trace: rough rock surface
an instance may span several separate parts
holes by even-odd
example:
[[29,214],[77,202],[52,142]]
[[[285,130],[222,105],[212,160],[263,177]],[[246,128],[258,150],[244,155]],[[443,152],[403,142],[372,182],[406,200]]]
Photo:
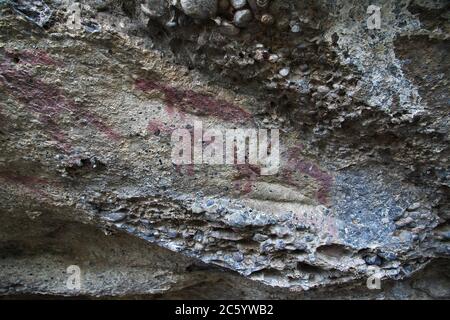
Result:
[[[178,1],[62,0],[41,1],[3,0],[0,5],[0,294],[6,297],[37,295],[101,297],[192,298],[450,298],[449,257],[450,253],[449,82],[449,6],[447,1],[379,0],[381,29],[367,29],[369,1],[270,1],[267,6],[248,0],[244,10],[251,10],[254,18],[244,27],[232,25],[235,10],[222,4],[213,19],[197,21]],[[171,161],[171,132],[176,128],[191,129],[194,122],[202,120],[204,127],[280,128],[281,164],[278,175],[264,176],[256,166],[175,166]],[[68,265],[80,266],[83,283],[79,291],[66,287]],[[366,280],[374,275],[382,280],[381,290],[368,290]],[[264,14],[273,18],[273,25],[260,22]],[[224,32],[232,27],[239,32]]]

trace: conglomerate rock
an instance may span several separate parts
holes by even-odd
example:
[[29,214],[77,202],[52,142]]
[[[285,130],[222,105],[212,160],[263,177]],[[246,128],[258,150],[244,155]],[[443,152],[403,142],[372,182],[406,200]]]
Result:
[[[449,127],[449,6],[447,1],[380,1],[372,12],[369,1],[251,1],[233,6],[227,1],[92,0],[12,1],[0,1],[0,293],[5,296],[32,295],[103,297],[193,298],[449,298],[450,210]],[[260,167],[251,165],[173,165],[171,134],[177,127],[191,130],[200,120],[204,128],[280,128],[280,167],[275,175],[263,175]],[[67,266],[78,265],[82,275],[81,289],[66,287]],[[197,16],[186,8],[203,2],[215,5]],[[375,277],[381,280],[381,289],[366,288],[366,280]],[[367,20],[379,13],[380,25],[370,29]],[[243,9],[250,13],[243,23],[236,23]]]

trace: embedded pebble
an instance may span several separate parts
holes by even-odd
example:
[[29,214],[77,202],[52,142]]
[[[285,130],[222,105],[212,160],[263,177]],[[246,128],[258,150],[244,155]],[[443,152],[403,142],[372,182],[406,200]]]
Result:
[[288,68],[284,68],[280,70],[279,73],[281,76],[285,77],[289,75],[290,71],[290,69]]
[[226,21],[222,21],[220,25],[220,31],[221,33],[226,35],[233,36],[237,35],[240,33],[240,29],[234,25]]
[[122,212],[113,212],[108,214],[104,217],[107,221],[115,222],[118,222],[126,218],[126,213]]
[[168,230],[167,236],[170,238],[176,238],[178,236],[178,232],[174,230],[170,230],[169,232]]
[[406,211],[414,211],[420,208],[421,205],[420,202],[415,202],[417,203],[414,203],[406,209],[408,210]]
[[203,250],[204,246],[203,244],[199,243],[195,243],[194,248],[194,250],[199,251]]
[[205,211],[208,213],[216,213],[219,207],[216,203],[213,202],[215,201],[209,200],[207,202],[207,207],[206,205]]
[[414,220],[414,219],[410,217],[406,217],[406,218],[401,219],[396,222],[395,221],[395,226],[396,224],[397,228],[401,228],[406,226],[413,222]]
[[317,92],[321,93],[325,93],[329,92],[329,88],[326,86],[320,85],[322,86],[318,86],[317,88]]
[[251,239],[255,240],[253,241],[262,242],[268,239],[268,236],[266,235],[261,234],[257,233],[253,236],[254,237]]
[[291,25],[291,32],[294,33],[298,33],[302,30],[301,29],[299,24],[295,24]]
[[236,9],[241,9],[246,6],[247,1],[245,0],[232,0],[230,1],[232,6]]
[[272,15],[268,14],[264,14],[261,18],[261,22],[266,25],[272,25],[274,23],[274,19]]
[[372,255],[364,258],[365,262],[369,265],[375,265],[380,266],[382,264],[382,260],[381,259],[378,255]]
[[234,24],[238,27],[245,27],[252,21],[253,17],[251,11],[248,9],[243,9],[245,10],[240,10],[235,13],[234,18]]
[[398,237],[399,237],[400,241],[405,242],[409,242],[413,240],[413,234],[411,232],[407,231],[401,231]]
[[274,63],[278,61],[280,57],[276,54],[271,54],[269,57],[269,62]]
[[195,203],[191,206],[191,211],[196,214],[200,214],[200,213],[204,212],[203,208],[199,205]]
[[206,19],[214,17],[216,15],[218,7],[218,0],[180,0],[181,7],[184,13],[189,16],[196,19]]
[[270,0],[256,0],[256,3],[258,7],[265,8],[268,6]]
[[227,217],[227,218],[229,225],[236,227],[241,227],[246,225],[247,216],[245,213],[241,212],[235,212]]
[[442,231],[438,232],[438,234],[439,238],[444,239],[442,240],[446,241],[450,240],[450,231],[448,230],[446,231]]
[[290,230],[286,226],[276,225],[270,228],[271,233],[279,237],[283,237],[289,234],[290,234]]
[[262,50],[258,49],[260,50],[256,50],[254,56],[253,56],[256,61],[263,61],[265,57],[266,51]]
[[244,260],[244,255],[240,252],[236,252],[233,254],[233,258],[236,262],[240,262]]
[[387,252],[383,253],[380,253],[380,256],[384,259],[388,261],[393,261],[397,259],[397,255],[395,253],[391,252]]

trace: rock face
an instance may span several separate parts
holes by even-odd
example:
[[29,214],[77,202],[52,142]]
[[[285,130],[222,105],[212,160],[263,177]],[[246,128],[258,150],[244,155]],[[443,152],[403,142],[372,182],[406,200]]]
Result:
[[[367,1],[247,1],[242,10],[249,10],[251,18],[244,24],[236,23],[237,9],[230,7],[217,13],[218,1],[96,1],[45,1],[0,1],[0,294],[8,297],[46,294],[52,296],[170,298],[371,298],[399,299],[414,298],[450,298],[449,264],[450,246],[449,92],[448,88],[449,8],[447,1],[380,1],[376,8]],[[177,129],[193,132],[198,121],[206,128],[280,129],[280,164],[276,174],[266,176],[258,165],[174,165],[171,134]],[[77,266],[81,273],[80,287],[68,286],[69,266]],[[381,289],[368,288],[367,281],[375,278],[381,280]],[[261,22],[266,14],[272,23]]]

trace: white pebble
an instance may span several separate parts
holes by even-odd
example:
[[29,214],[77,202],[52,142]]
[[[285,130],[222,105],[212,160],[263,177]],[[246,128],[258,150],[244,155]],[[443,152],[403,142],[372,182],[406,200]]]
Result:
[[286,77],[288,74],[289,76],[290,70],[289,68],[284,68],[280,70],[279,73],[281,76]]

